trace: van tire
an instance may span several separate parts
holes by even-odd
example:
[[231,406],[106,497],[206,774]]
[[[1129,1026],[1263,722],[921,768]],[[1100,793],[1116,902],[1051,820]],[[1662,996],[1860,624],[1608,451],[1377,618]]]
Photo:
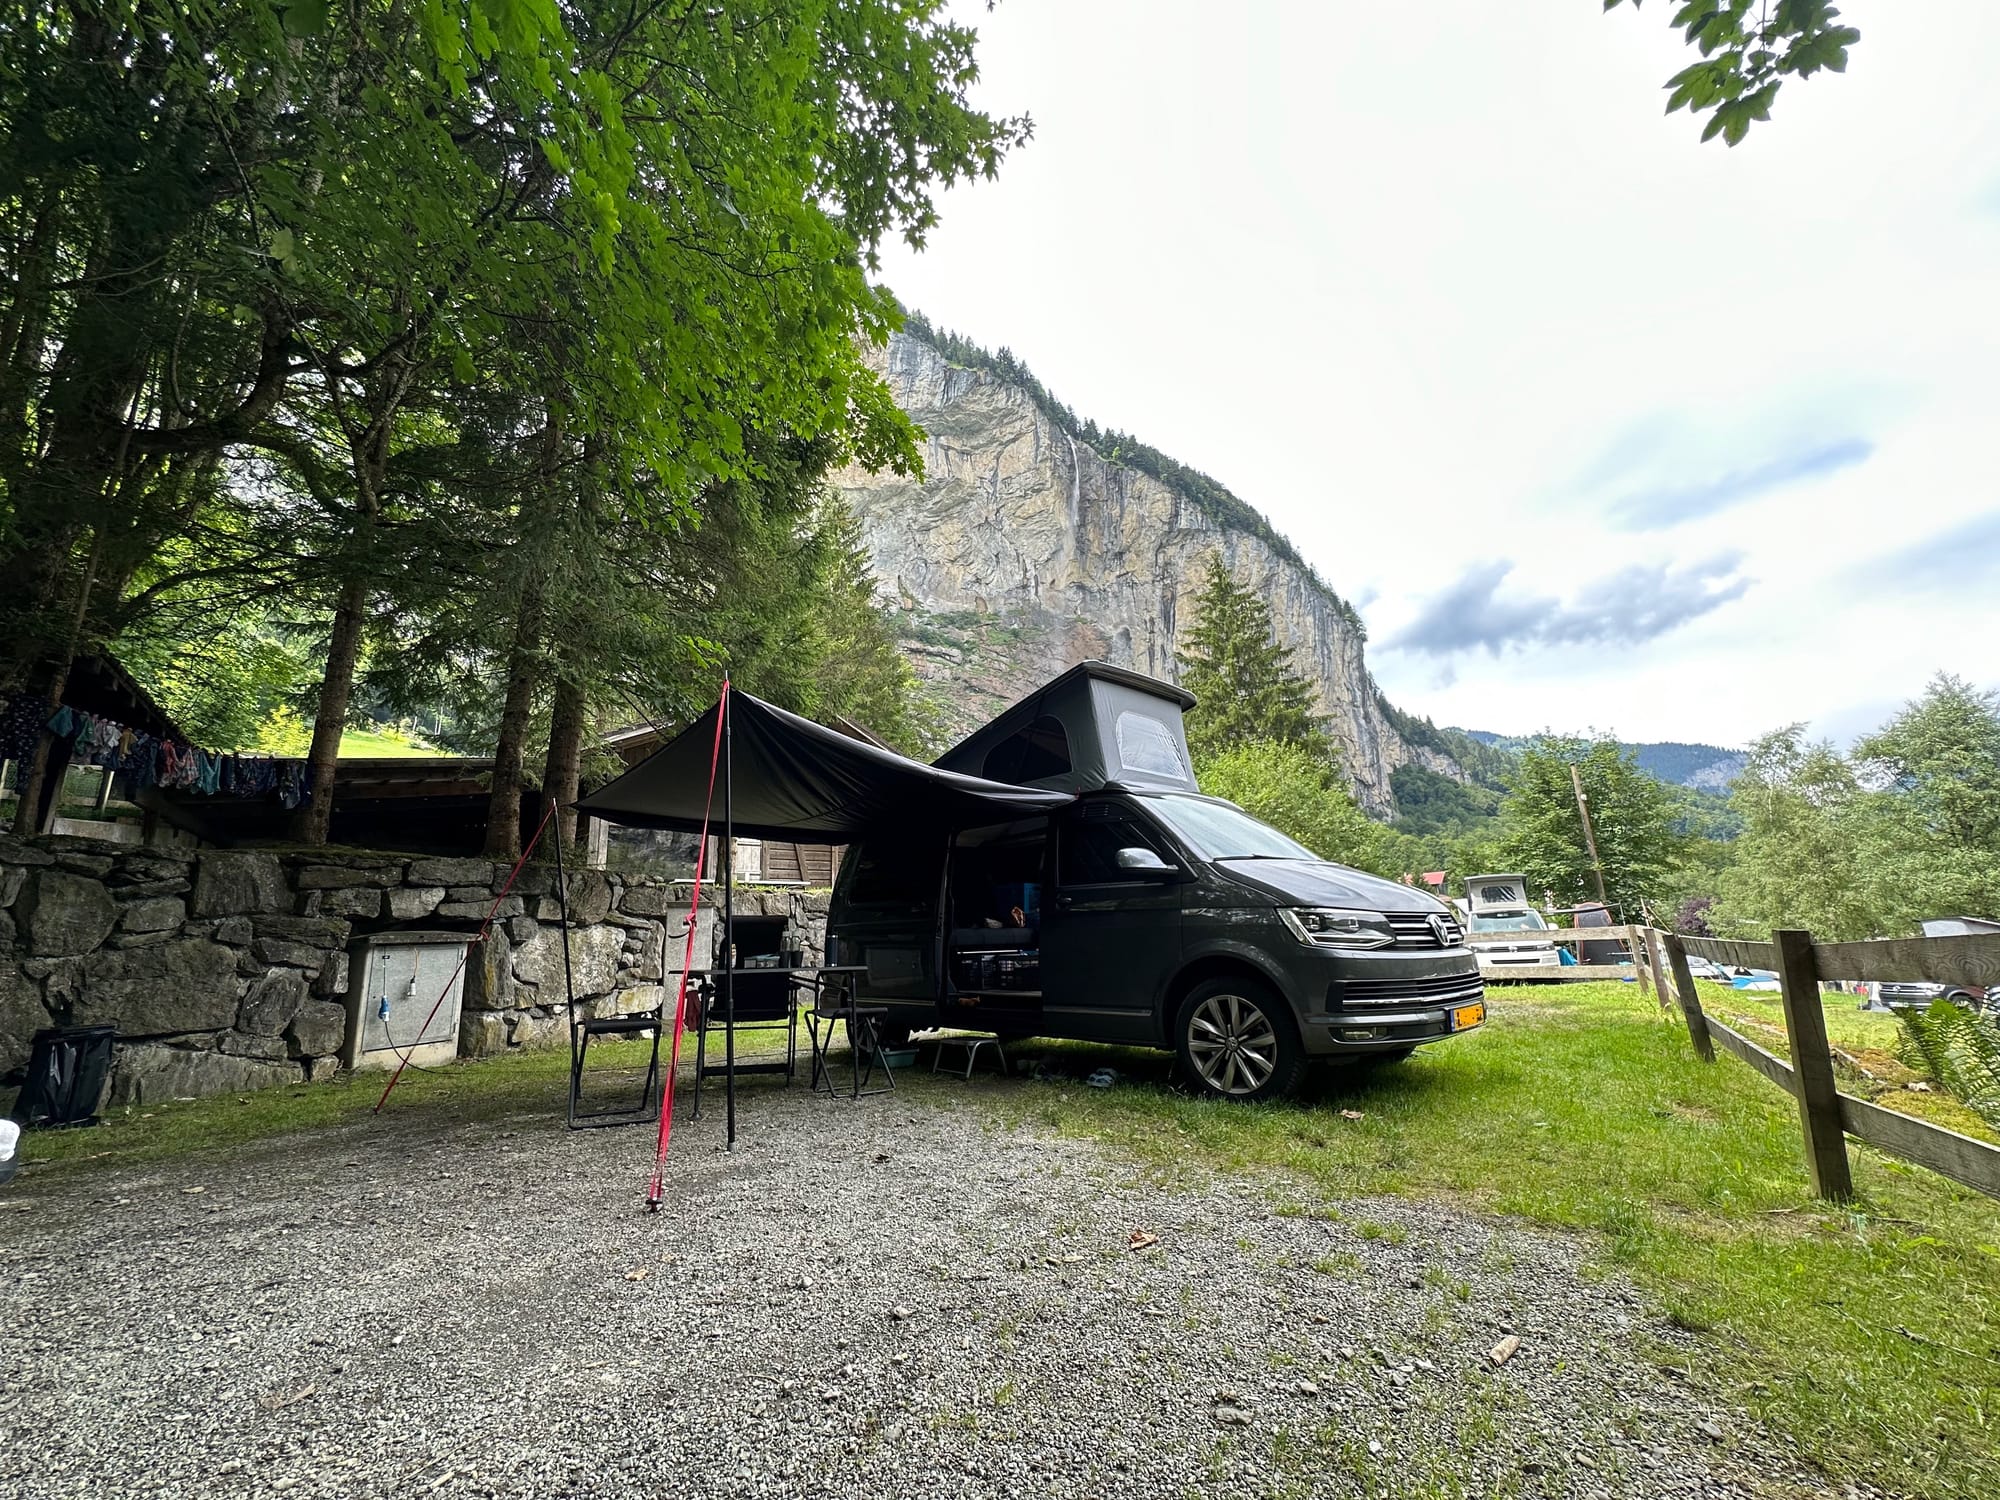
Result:
[[1250,977],[1223,976],[1199,983],[1181,1002],[1174,1024],[1175,1051],[1184,1075],[1199,1092],[1212,1097],[1250,1102],[1291,1097],[1304,1085],[1308,1064],[1289,1005],[1264,982]]

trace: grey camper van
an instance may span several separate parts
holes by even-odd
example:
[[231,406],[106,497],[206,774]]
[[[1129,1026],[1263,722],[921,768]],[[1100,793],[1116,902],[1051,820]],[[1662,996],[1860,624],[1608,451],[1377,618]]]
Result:
[[1282,1096],[1298,1087],[1312,1058],[1348,1055],[1391,1060],[1480,1024],[1486,1015],[1480,974],[1452,910],[1425,892],[1329,862],[1228,802],[1201,794],[1191,773],[1181,714],[1195,702],[1183,689],[1128,670],[1090,661],[1067,671],[941,756],[938,767],[1007,783],[1072,793],[1076,800],[1052,812],[947,834],[919,827],[868,835],[847,852],[830,906],[830,962],[865,965],[864,1000],[886,1007],[891,1037],[940,1026],[1174,1049],[1191,1082],[1212,1095],[1248,1099]]

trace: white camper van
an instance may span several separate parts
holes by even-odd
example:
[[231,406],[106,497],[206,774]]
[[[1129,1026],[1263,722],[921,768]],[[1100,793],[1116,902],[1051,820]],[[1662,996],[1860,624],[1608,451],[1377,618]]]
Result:
[[1508,969],[1558,965],[1562,960],[1553,940],[1535,935],[1548,930],[1550,925],[1528,901],[1525,874],[1491,874],[1466,877],[1464,903],[1469,934],[1520,933],[1520,938],[1473,945],[1479,969],[1489,978],[1504,976]]

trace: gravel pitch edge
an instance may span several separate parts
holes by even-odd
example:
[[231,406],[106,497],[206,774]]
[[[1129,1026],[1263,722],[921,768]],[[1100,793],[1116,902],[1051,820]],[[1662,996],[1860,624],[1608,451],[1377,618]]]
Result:
[[[568,1132],[542,1116],[429,1131],[410,1120],[358,1123],[162,1169],[126,1169],[17,1184],[0,1208],[0,1495],[49,1500],[94,1496],[1035,1496],[1790,1496],[1838,1494],[1744,1416],[1704,1403],[1673,1376],[1671,1350],[1688,1336],[1648,1316],[1629,1286],[1582,1272],[1576,1243],[1428,1204],[1363,1199],[1312,1212],[1285,1204],[1282,1184],[1213,1180],[1191,1170],[1167,1186],[1104,1146],[996,1126],[971,1094],[829,1102],[796,1089],[746,1099],[746,1139],[725,1156],[714,1119],[677,1127],[664,1213],[641,1212],[650,1131]],[[1519,1350],[1497,1367],[1491,1351],[1511,1334]]]

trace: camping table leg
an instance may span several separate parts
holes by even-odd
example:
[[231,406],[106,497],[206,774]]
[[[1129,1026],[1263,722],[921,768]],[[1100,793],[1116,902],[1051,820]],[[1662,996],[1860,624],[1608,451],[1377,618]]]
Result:
[[[836,1023],[835,1019],[822,1014],[816,997],[813,1009],[808,1012],[807,1018],[812,1057],[809,1083],[813,1092],[834,1092],[825,1048],[830,1041],[832,1028]],[[825,1036],[821,1032],[822,1021],[826,1027]]]

